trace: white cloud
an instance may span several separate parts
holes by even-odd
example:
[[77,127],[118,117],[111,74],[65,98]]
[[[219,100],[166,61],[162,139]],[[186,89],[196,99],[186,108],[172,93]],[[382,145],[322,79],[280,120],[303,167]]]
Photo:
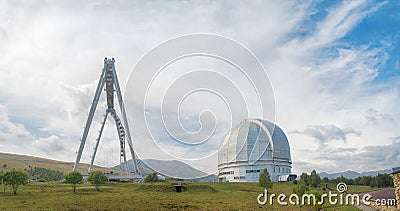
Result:
[[320,160],[319,162],[310,163],[307,169],[311,168],[315,168],[321,171],[328,171],[332,172],[332,169],[352,170],[360,172],[366,171],[366,169],[370,171],[385,170],[393,168],[393,164],[400,162],[400,143],[395,141],[391,142],[393,143],[382,145],[370,146],[366,146],[360,149],[352,148],[341,148],[326,150],[328,149],[323,150],[317,154],[314,155],[314,158]]
[[303,131],[294,131],[293,133],[303,134],[311,137],[318,141],[321,147],[326,147],[326,143],[329,142],[336,140],[346,142],[347,138],[347,136],[352,135],[361,136],[361,131],[353,129],[354,128],[340,128],[335,125],[330,124],[332,125],[317,125],[309,126]]
[[53,157],[57,155],[57,154],[64,153],[66,152],[68,148],[66,142],[62,140],[57,136],[56,135],[52,135],[52,136],[44,138],[40,138],[32,142],[32,146],[36,149],[37,149],[43,152],[48,156],[45,157]]
[[13,144],[21,144],[21,141],[26,141],[26,139],[30,139],[31,138],[31,134],[26,130],[23,124],[19,123],[15,123],[10,121],[9,118],[8,110],[6,106],[0,104],[0,142],[7,142]]

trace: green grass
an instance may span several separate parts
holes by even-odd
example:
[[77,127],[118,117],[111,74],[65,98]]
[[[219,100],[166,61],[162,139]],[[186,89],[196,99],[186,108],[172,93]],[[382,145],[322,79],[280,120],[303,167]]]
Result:
[[[11,196],[11,188],[8,187],[6,195],[0,194],[0,209],[12,210],[19,209],[32,209],[41,210],[45,209],[80,210],[96,209],[107,210],[183,210],[256,210],[260,209],[277,210],[307,210],[307,206],[280,206],[275,201],[274,205],[259,205],[256,200],[258,195],[263,192],[263,188],[259,187],[256,183],[187,183],[187,190],[180,193],[176,193],[172,191],[172,187],[170,182],[159,182],[154,184],[110,183],[102,187],[99,193],[87,183],[79,185],[76,193],[73,193],[70,185],[58,183],[38,183],[21,186],[16,196]],[[268,193],[284,193],[288,195],[292,193],[293,184],[289,183],[274,183],[274,188]],[[324,207],[328,210],[358,210],[357,208],[350,206],[345,207],[335,206]],[[350,186],[348,191],[355,190],[371,191],[369,187]]]
[[368,192],[380,189],[382,188],[376,188],[378,187],[372,188],[368,186],[361,186],[353,185],[349,185],[348,187],[348,191],[346,192],[353,194],[353,193],[357,193]]
[[[375,187],[373,188],[369,186],[352,185],[347,185],[348,189],[348,190],[345,192],[349,194],[360,193],[368,192],[381,189],[382,188]],[[335,190],[336,190],[336,185],[332,184],[328,184],[328,188]]]

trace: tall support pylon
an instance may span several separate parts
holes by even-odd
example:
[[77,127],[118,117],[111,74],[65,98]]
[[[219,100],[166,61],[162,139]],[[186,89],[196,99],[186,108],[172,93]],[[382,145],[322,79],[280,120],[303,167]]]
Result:
[[[78,167],[93,119],[100,96],[105,84],[105,89],[107,100],[107,109],[104,115],[96,142],[88,171],[90,174],[92,170],[94,161],[100,141],[101,137],[107,118],[109,114],[114,119],[117,130],[120,143],[120,172],[128,172],[128,165],[126,157],[125,144],[127,142],[130,150],[134,169],[133,172],[139,176],[143,176],[133,146],[128,123],[126,115],[122,96],[115,67],[115,58],[110,59],[104,58],[104,66],[97,87],[96,91],[89,113],[81,140],[73,170],[76,171]],[[119,117],[114,107],[114,91],[116,93],[119,104],[122,120]]]

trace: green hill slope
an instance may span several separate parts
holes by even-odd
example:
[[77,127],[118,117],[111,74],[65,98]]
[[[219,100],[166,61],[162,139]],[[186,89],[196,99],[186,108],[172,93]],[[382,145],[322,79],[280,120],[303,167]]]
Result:
[[[30,166],[35,167],[39,167],[56,170],[61,171],[65,173],[71,172],[74,164],[73,162],[65,162],[42,158],[30,156],[14,154],[0,153],[0,169],[2,169],[5,163],[7,165],[6,169],[25,169]],[[80,164],[78,171],[83,172],[87,171],[89,166],[88,164]],[[94,170],[109,171],[112,169],[94,166]]]

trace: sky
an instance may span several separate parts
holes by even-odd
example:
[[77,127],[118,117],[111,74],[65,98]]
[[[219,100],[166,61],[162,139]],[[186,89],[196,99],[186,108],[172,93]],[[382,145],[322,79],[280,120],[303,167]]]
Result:
[[[318,171],[337,172],[349,170],[364,171],[389,169],[399,165],[400,157],[400,24],[400,1],[274,1],[46,1],[0,1],[0,108],[0,152],[24,154],[66,161],[74,161],[89,109],[101,71],[104,57],[114,57],[119,79],[123,93],[129,93],[130,76],[135,76],[135,66],[151,50],[170,39],[194,33],[212,34],[224,37],[245,46],[259,61],[265,69],[274,95],[274,111],[276,124],[284,130],[290,143],[294,173],[309,172],[314,169]],[[215,95],[197,93],[187,104],[185,123],[188,131],[196,131],[201,123],[214,125],[214,120],[220,121],[211,143],[206,149],[215,151],[219,141],[230,127],[236,125],[226,119],[230,114]],[[108,120],[95,164],[107,166],[118,165],[118,145],[113,125]],[[89,161],[105,103],[102,97],[81,161]],[[178,75],[172,67],[160,74],[152,95],[155,99]],[[192,67],[210,62],[209,67],[227,72],[219,61],[203,60],[192,61],[188,59],[178,67]],[[144,141],[135,139],[134,143],[142,153],[138,155],[143,158],[158,158],[154,151],[143,145]],[[216,160],[211,157],[194,166],[204,171],[216,170]],[[187,78],[186,87],[199,81],[215,81],[215,75],[204,74],[199,78]],[[251,96],[246,83],[238,79],[235,85],[242,94]],[[155,102],[150,111],[165,109],[169,115],[177,110],[168,103],[164,109]],[[187,149],[169,145],[170,149],[182,156],[187,155]],[[144,111],[127,104],[127,112],[133,115]],[[211,104],[217,111],[200,115]],[[151,130],[164,130],[152,119]],[[140,132],[145,129],[131,124],[132,133]],[[227,87],[222,83],[214,83],[215,88]],[[232,106],[241,101],[231,101]]]

